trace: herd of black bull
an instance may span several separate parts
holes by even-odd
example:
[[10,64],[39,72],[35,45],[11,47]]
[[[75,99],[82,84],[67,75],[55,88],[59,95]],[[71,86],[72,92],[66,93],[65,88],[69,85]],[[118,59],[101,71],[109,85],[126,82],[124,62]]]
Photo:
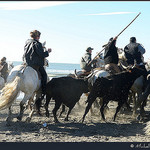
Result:
[[[47,83],[46,98],[45,108],[46,110],[46,116],[49,117],[48,105],[51,99],[55,99],[55,106],[53,110],[54,120],[56,122],[58,122],[57,116],[56,114],[58,109],[60,108],[61,104],[63,104],[70,108],[65,119],[66,121],[68,120],[68,116],[70,113],[72,109],[79,100],[82,94],[85,93],[89,92],[89,95],[87,99],[87,104],[84,115],[83,114],[82,123],[84,120],[86,115],[91,107],[92,104],[96,99],[98,97],[103,99],[102,105],[100,109],[101,115],[104,121],[105,117],[103,112],[105,108],[110,100],[117,101],[118,103],[114,117],[114,122],[116,117],[116,116],[120,109],[123,105],[125,103],[129,106],[127,102],[129,91],[135,80],[142,75],[146,74],[145,73],[142,69],[135,67],[133,68],[128,69],[130,70],[106,77],[102,77],[97,79],[92,87],[90,86],[89,85],[88,79],[78,79],[70,77],[64,77],[54,78]],[[36,106],[40,114],[40,107],[42,99],[38,99],[36,102]]]

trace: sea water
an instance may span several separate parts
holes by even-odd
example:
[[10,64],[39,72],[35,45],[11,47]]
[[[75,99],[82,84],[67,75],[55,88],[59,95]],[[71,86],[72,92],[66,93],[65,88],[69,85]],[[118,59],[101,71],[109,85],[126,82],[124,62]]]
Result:
[[[46,67],[46,71],[49,77],[56,77],[65,76],[69,74],[73,74],[75,69],[78,71],[81,70],[80,67],[80,65],[78,64],[62,63],[50,63],[49,61],[49,65],[50,66]],[[14,66],[22,64],[22,62],[20,61],[13,61]]]

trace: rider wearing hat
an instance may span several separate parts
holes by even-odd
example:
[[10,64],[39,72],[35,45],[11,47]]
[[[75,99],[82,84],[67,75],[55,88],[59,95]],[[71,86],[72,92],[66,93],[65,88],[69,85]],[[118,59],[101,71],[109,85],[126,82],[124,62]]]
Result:
[[45,51],[44,52],[44,48],[43,48],[41,43],[39,41],[41,33],[37,30],[33,30],[35,31],[30,32],[31,39],[28,39],[25,44],[24,49],[24,54],[23,59],[25,59],[25,63],[29,66],[30,66],[36,70],[40,72],[42,79],[41,78],[42,90],[42,94],[45,94],[46,90],[47,76],[47,74],[44,68],[44,61],[45,57],[48,57],[50,52],[51,52],[51,49],[49,49]]
[[85,74],[89,74],[92,68],[92,64],[96,62],[94,60],[89,66],[89,62],[91,61],[92,50],[95,48],[88,47],[86,50],[86,52],[83,57],[82,57],[80,62],[80,66],[82,70]]

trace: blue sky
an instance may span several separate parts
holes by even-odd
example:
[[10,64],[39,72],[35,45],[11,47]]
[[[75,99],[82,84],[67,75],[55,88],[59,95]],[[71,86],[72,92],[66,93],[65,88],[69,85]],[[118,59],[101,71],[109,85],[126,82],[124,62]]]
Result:
[[103,1],[68,1],[64,2],[60,1],[0,1],[0,57],[6,56],[8,61],[21,61],[24,50],[24,45],[26,40],[30,38],[29,34],[31,30],[38,29],[41,33],[41,37],[40,42],[46,41],[46,48],[52,48],[52,52],[48,58],[49,62],[64,63],[80,63],[80,58],[85,52],[86,48],[90,46],[94,48],[92,56],[93,58],[96,54],[96,52],[102,51],[102,45],[109,41],[109,37],[114,37],[124,28],[130,23],[139,12],[141,12],[141,15],[119,36],[117,42],[116,46],[120,48],[124,48],[129,42],[130,37],[134,36],[137,38],[137,42],[141,43],[145,47],[146,51],[144,55],[146,61],[150,56],[150,2],[148,1]]

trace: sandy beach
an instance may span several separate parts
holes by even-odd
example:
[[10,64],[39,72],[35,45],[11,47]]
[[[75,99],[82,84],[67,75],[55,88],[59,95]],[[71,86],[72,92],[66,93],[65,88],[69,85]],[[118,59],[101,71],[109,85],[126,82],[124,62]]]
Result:
[[[68,122],[64,121],[65,114],[61,115],[63,116],[59,118],[60,123],[54,123],[53,115],[52,114],[52,110],[54,106],[54,101],[51,101],[49,108],[50,114],[50,118],[45,118],[45,112],[43,108],[41,110],[43,116],[41,116],[34,114],[32,119],[30,123],[26,123],[25,120],[30,110],[26,110],[23,119],[20,123],[16,118],[19,112],[19,104],[20,100],[16,100],[13,104],[13,120],[11,126],[6,126],[6,118],[8,113],[7,109],[0,111],[0,142],[150,142],[150,136],[146,135],[143,130],[147,123],[140,123],[133,120],[132,116],[132,112],[123,111],[119,112],[115,122],[113,122],[113,116],[115,112],[116,104],[115,102],[111,102],[108,104],[110,108],[106,114],[106,118],[107,122],[102,121],[99,113],[99,109],[94,108],[94,115],[91,116],[90,111],[87,115],[83,124],[80,121],[84,113],[85,107],[85,102],[86,98],[83,94],[80,100],[80,105],[76,105],[72,111],[69,118]],[[148,104],[145,108],[147,114],[150,114],[150,103],[148,100]]]

